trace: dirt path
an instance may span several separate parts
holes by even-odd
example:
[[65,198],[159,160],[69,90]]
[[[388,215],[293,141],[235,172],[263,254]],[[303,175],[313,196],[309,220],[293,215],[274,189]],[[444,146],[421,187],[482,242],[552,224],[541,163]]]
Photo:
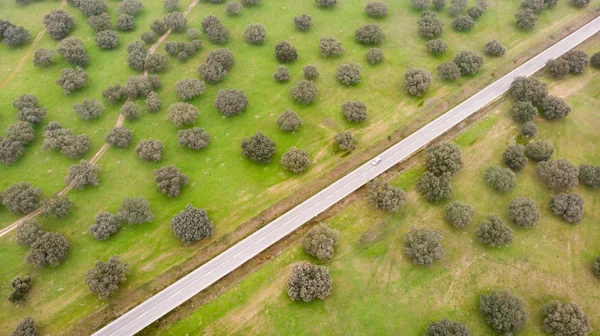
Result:
[[[42,208],[40,208],[19,219],[8,226],[0,230],[0,237],[1,237],[9,233],[17,227],[23,221],[34,218],[42,212]],[[10,81],[8,80],[15,77],[18,71],[23,65],[30,53],[46,30],[45,27],[38,35],[38,36],[30,48],[28,52],[21,60],[18,67],[13,72],[7,81],[0,86],[0,90]],[[105,143],[89,160],[90,163],[95,164],[97,163],[110,146]],[[170,29],[162,35],[151,47],[148,53],[154,53],[163,41],[169,36],[172,30]],[[183,14],[186,17],[192,9],[198,4],[199,0],[194,0],[187,8]],[[72,185],[68,185],[57,194],[59,196],[64,196],[72,189]],[[120,114],[116,122],[115,127],[123,126],[124,120],[124,116]],[[147,77],[148,73],[146,69],[141,76],[143,77]],[[66,0],[61,3],[61,7],[66,4]],[[131,98],[128,98],[125,103],[129,102]]]

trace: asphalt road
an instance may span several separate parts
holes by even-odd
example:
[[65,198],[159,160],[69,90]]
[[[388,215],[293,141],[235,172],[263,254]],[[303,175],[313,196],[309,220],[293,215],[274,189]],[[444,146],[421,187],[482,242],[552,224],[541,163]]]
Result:
[[227,250],[109,324],[94,334],[98,336],[117,335],[121,336],[133,335],[237,268],[308,221],[327,209],[369,181],[417,151],[507,91],[513,79],[518,76],[529,76],[543,68],[547,60],[556,58],[590,37],[600,30],[600,17],[597,18],[495,82],[379,155],[381,162],[375,166],[368,162],[321,191]]

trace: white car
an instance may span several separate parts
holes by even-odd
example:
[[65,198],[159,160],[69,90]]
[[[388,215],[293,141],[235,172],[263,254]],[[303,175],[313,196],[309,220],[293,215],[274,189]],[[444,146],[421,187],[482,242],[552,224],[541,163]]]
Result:
[[371,161],[372,166],[373,165],[374,166],[380,163],[381,162],[381,158],[379,157],[377,157],[375,158]]

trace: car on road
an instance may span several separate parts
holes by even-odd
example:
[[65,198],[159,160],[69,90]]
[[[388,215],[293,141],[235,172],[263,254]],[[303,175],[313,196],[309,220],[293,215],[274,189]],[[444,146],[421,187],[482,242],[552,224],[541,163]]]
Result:
[[371,161],[372,166],[373,165],[374,166],[380,163],[381,162],[381,158],[379,157],[377,157],[375,158]]

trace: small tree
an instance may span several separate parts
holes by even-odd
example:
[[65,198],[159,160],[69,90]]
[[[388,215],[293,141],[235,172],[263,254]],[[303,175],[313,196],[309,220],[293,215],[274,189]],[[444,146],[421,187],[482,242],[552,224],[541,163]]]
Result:
[[85,282],[88,286],[91,292],[97,295],[99,299],[104,300],[108,299],[112,294],[118,290],[120,284],[126,281],[129,270],[128,264],[121,262],[115,254],[109,258],[107,262],[104,262],[100,260],[96,261],[95,267],[87,271],[86,274]]
[[541,307],[542,314],[544,315],[543,324],[543,328],[545,332],[555,335],[561,335],[584,336],[592,332],[591,321],[580,306],[574,303],[563,303],[557,300],[553,300],[553,301]]
[[565,76],[570,72],[569,62],[563,58],[559,58],[557,59],[550,59],[546,64],[546,69],[549,75],[557,79],[563,78]]
[[186,130],[182,130],[178,131],[178,142],[179,146],[183,147],[187,147],[194,150],[200,150],[208,146],[210,139],[210,134],[206,132],[203,128],[196,127]]
[[150,76],[147,78],[140,76],[133,76],[128,78],[127,84],[123,87],[123,92],[127,97],[128,95],[131,99],[135,99],[139,97],[144,97],[148,95],[152,91],[155,89],[153,85],[149,80]]
[[151,31],[155,33],[157,37],[164,34],[167,30],[166,24],[165,24],[163,20],[157,19],[152,22],[150,26]]
[[24,220],[16,227],[16,244],[23,246],[30,246],[40,237],[47,232],[43,229],[40,223],[34,218]]
[[512,222],[519,227],[524,228],[530,228],[535,226],[539,220],[540,215],[534,203],[531,199],[523,197],[517,197],[510,202],[509,207],[509,215]]
[[316,0],[317,6],[323,8],[329,8],[334,6],[337,2],[337,0]]
[[590,62],[591,66],[597,69],[600,69],[600,52],[596,52],[595,55],[594,53],[590,59]]
[[98,15],[105,12],[107,6],[103,0],[84,0],[82,1],[74,1],[74,4],[81,10],[84,15],[88,16],[93,16]]
[[15,27],[15,25],[10,22],[9,21],[0,19],[0,39],[3,39],[6,31],[8,28]]
[[586,53],[580,50],[570,50],[565,53],[562,57],[569,65],[569,72],[573,74],[579,74],[583,73],[585,67],[589,65],[589,59]]
[[215,101],[213,106],[219,110],[221,114],[228,117],[234,115],[241,114],[247,108],[248,104],[248,100],[244,92],[240,90],[231,89],[229,90],[219,90],[217,98]]
[[39,268],[47,266],[54,267],[58,266],[62,261],[66,259],[70,246],[69,242],[65,237],[58,233],[47,232],[39,237],[31,246],[26,258],[28,262]]
[[114,147],[120,148],[124,148],[128,146],[131,142],[133,136],[130,130],[122,126],[117,126],[110,131],[105,137],[105,142]]
[[97,33],[95,40],[97,46],[102,49],[113,49],[119,46],[119,39],[120,41],[119,35],[116,31],[108,30],[104,30]]
[[486,170],[484,178],[487,183],[495,190],[501,193],[505,193],[513,189],[517,185],[516,177],[514,172],[508,168],[503,168],[496,166],[491,166]]
[[163,20],[168,28],[176,32],[184,32],[187,28],[187,20],[183,14],[175,11],[173,11],[165,16]]
[[171,198],[173,198],[179,195],[182,187],[188,184],[189,180],[188,176],[180,172],[173,164],[169,166],[165,166],[157,170],[153,170],[153,174],[155,178],[159,191]]
[[19,182],[13,184],[3,191],[0,198],[2,200],[2,204],[12,213],[17,214],[27,214],[35,210],[39,207],[42,191],[40,188],[32,187],[30,183],[26,182]]
[[437,322],[431,322],[428,326],[426,332],[426,336],[470,336],[471,334],[469,328],[465,325],[458,322],[452,321],[446,318],[445,318]]
[[121,108],[120,110],[120,114],[123,115],[126,120],[132,120],[136,119],[140,117],[142,112],[142,109],[140,105],[131,101],[127,101]]
[[514,145],[509,145],[503,154],[503,160],[507,167],[516,172],[520,171],[526,167],[528,160],[525,154],[525,146],[518,144],[512,144]]
[[157,112],[160,110],[162,104],[157,94],[153,91],[151,91],[147,96],[146,100],[145,101],[145,106],[147,111],[152,113]]
[[280,115],[281,116],[277,119],[277,123],[280,129],[285,132],[295,132],[302,124],[302,120],[297,113],[287,108],[286,111]]
[[579,166],[579,178],[578,176],[580,182],[588,187],[592,188],[596,188],[600,187],[600,166],[594,166],[587,164],[583,164]]
[[275,152],[276,147],[274,142],[261,132],[256,132],[256,134],[248,138],[244,138],[241,143],[242,154],[247,157],[253,162],[265,164],[270,162],[272,157]]
[[24,44],[30,40],[31,36],[28,30],[21,26],[18,27],[14,26],[9,26],[4,32],[3,36],[5,36],[3,40],[6,45],[13,47],[20,46]]
[[378,64],[384,60],[384,55],[382,50],[378,48],[372,48],[367,51],[366,56],[368,62],[372,65]]
[[150,208],[150,202],[142,197],[135,197],[133,198],[125,198],[123,201],[122,206],[118,209],[117,216],[121,222],[122,221],[126,222],[129,224],[140,224],[150,222],[155,218]]
[[493,40],[485,44],[485,54],[489,56],[495,57],[499,57],[504,55],[506,51],[506,50],[497,40]]
[[329,260],[333,257],[339,235],[339,231],[329,228],[325,223],[319,223],[318,225],[310,229],[302,240],[302,247],[306,253],[322,261]]
[[477,232],[477,240],[481,243],[487,245],[491,247],[495,247],[506,246],[511,244],[513,240],[513,234],[509,227],[505,224],[498,215],[492,214],[478,227]]
[[516,22],[517,26],[522,29],[533,29],[535,26],[537,22],[537,17],[536,12],[530,9],[525,9],[520,11],[515,14]]
[[546,85],[537,80],[525,77],[519,76],[514,79],[510,86],[509,93],[515,100],[520,101],[527,101],[535,105],[540,105],[547,95]]
[[225,8],[225,11],[227,15],[232,16],[236,16],[240,14],[243,8],[243,7],[239,2],[233,1],[229,1],[231,2],[228,2]]
[[354,149],[356,144],[356,141],[352,135],[350,131],[343,131],[345,132],[340,132],[336,134],[334,138],[340,149],[344,151],[350,151]]
[[382,43],[385,37],[385,35],[381,29],[378,24],[368,24],[361,26],[357,29],[355,33],[355,37],[356,41],[362,44],[369,45],[376,45]]
[[76,189],[83,189],[86,185],[90,185],[95,186],[99,185],[98,173],[102,170],[98,165],[92,164],[85,160],[81,160],[79,164],[74,164],[70,166],[68,170],[68,174],[65,178],[65,182],[67,185],[71,185]]
[[437,67],[437,68],[443,80],[450,81],[454,81],[458,79],[461,75],[460,69],[456,63],[452,62],[446,62],[441,64]]
[[73,107],[74,111],[81,117],[81,119],[85,121],[89,120],[96,119],[101,115],[104,109],[104,106],[102,102],[97,100],[85,98],[82,103],[74,104]]
[[278,43],[275,47],[275,55],[278,61],[283,63],[287,63],[292,62],[296,60],[298,56],[296,48],[290,45],[288,42],[283,41]]
[[7,165],[11,165],[15,162],[24,154],[25,150],[23,143],[10,139],[4,138],[0,138],[0,163]]
[[293,146],[285,152],[281,158],[280,163],[283,167],[283,168],[292,172],[297,175],[307,169],[310,164],[310,158],[309,154],[307,150],[300,149]]
[[578,183],[579,169],[577,166],[565,159],[558,159],[556,160],[551,160],[539,162],[536,168],[536,172],[542,181],[544,181],[550,188],[563,189],[568,189],[576,187]]
[[261,1],[262,0],[241,0],[242,4],[245,6],[250,7],[258,5]]
[[467,15],[474,20],[476,20],[482,16],[484,12],[484,10],[479,7],[471,7],[467,9]]
[[592,272],[598,277],[600,277],[600,256],[596,258],[596,259],[592,265]]
[[551,120],[557,120],[562,119],[570,113],[571,109],[569,105],[561,98],[552,95],[548,95],[542,100],[541,107],[541,113],[544,118]]
[[439,19],[435,13],[426,11],[421,14],[419,22],[419,32],[422,37],[429,39],[437,38],[443,33],[444,27],[443,22]]
[[374,18],[379,18],[386,17],[388,13],[388,8],[386,4],[379,2],[371,2],[367,4],[365,8],[365,12],[370,16]]
[[450,143],[442,143],[429,147],[426,152],[426,166],[429,171],[436,175],[441,175],[447,172],[453,175],[462,168],[462,163],[460,147],[457,145]]
[[367,183],[367,198],[369,203],[373,206],[383,211],[396,212],[406,203],[406,194],[400,187],[395,187],[388,183],[386,183],[379,179],[375,179]]
[[[308,302],[318,298],[323,300],[329,296],[331,292],[333,281],[326,266],[317,266],[307,262],[295,265],[292,270],[292,274],[287,283],[288,287],[287,291],[289,296],[292,301],[296,301],[301,300],[305,302]],[[316,0],[320,2],[324,0]]]
[[553,196],[550,204],[550,209],[554,215],[561,216],[569,223],[575,224],[579,223],[583,220],[584,212],[583,206],[584,202],[582,197],[574,193],[562,193],[557,195]]
[[326,57],[325,58],[333,56],[339,56],[344,52],[344,48],[341,46],[341,42],[339,42],[332,36],[323,36],[320,40],[319,47],[322,57]]
[[190,39],[192,40],[196,40],[200,38],[202,34],[202,33],[200,29],[192,28],[193,29],[188,29],[186,32],[186,36]]
[[48,49],[42,48],[40,48],[35,51],[33,59],[33,62],[36,67],[45,66],[49,66],[53,64],[54,64],[55,59],[56,55],[54,51]]
[[255,45],[259,45],[263,43],[266,37],[266,31],[263,25],[259,24],[249,24],[244,32],[244,37],[248,43]]
[[288,82],[291,77],[288,67],[284,65],[279,65],[276,71],[273,75],[273,77],[276,81],[281,82]]
[[571,3],[574,7],[579,8],[583,8],[587,6],[590,2],[590,0],[571,0]]
[[476,53],[471,51],[466,50],[458,53],[453,60],[459,68],[462,76],[470,75],[474,75],[478,70],[484,63],[484,58],[480,55]]
[[311,81],[312,81],[316,80],[319,75],[319,72],[315,65],[307,65],[303,67],[303,74],[305,79]]
[[11,334],[11,336],[35,336],[38,334],[37,329],[34,324],[34,322],[33,318],[29,317],[24,317],[19,323],[15,329]]
[[462,32],[471,30],[475,25],[475,22],[472,17],[471,17],[467,15],[460,15],[453,20],[453,26],[455,30],[460,31]]
[[294,17],[294,20],[295,28],[301,31],[308,31],[312,26],[312,17],[306,14],[301,14],[301,15]]
[[95,32],[99,32],[104,30],[108,30],[112,28],[111,19],[109,15],[104,12],[98,15],[90,16],[88,19],[88,24]]
[[445,53],[447,49],[447,45],[446,42],[440,39],[433,39],[435,40],[431,40],[427,41],[426,46],[429,52],[430,52],[435,55],[441,55]]
[[19,121],[19,122],[9,125],[5,132],[7,139],[18,142],[24,145],[31,143],[35,139],[35,135],[34,130],[30,123],[23,121]]
[[91,225],[88,230],[93,237],[98,240],[104,241],[117,232],[121,225],[118,216],[107,212],[102,212],[96,215],[94,224]]
[[149,140],[143,140],[138,143],[135,150],[138,155],[142,160],[146,161],[150,161],[154,163],[160,161],[164,147],[161,140],[147,139]]
[[532,121],[529,121],[525,123],[522,128],[522,134],[526,137],[530,138],[536,136],[538,131],[537,125]]
[[520,123],[524,123],[532,120],[538,114],[538,109],[529,101],[517,101],[513,106],[512,112],[512,116],[514,120]]
[[145,62],[145,66],[149,73],[159,73],[164,71],[168,65],[169,61],[168,57],[162,54],[155,53],[151,53],[146,56]]
[[406,92],[413,96],[417,96],[420,97],[422,93],[426,90],[429,85],[431,81],[431,74],[424,69],[418,68],[411,68],[406,71],[405,76],[404,85]]
[[31,276],[26,276],[22,277],[17,275],[11,282],[11,286],[13,287],[13,291],[10,295],[8,299],[11,303],[16,303],[24,301],[26,295],[30,288]]
[[212,84],[216,84],[222,81],[226,74],[227,74],[227,70],[224,69],[219,62],[213,60],[209,60],[200,66],[198,70],[201,75],[208,83]]
[[164,0],[164,8],[167,12],[171,13],[170,12],[178,11],[181,7],[179,0]]
[[543,140],[535,140],[528,143],[525,148],[525,155],[530,159],[536,162],[546,161],[550,159],[554,151],[554,147],[550,142]]
[[506,289],[502,291],[494,291],[489,295],[480,295],[480,311],[485,317],[488,324],[495,330],[500,333],[513,333],[524,328],[528,317],[525,302],[520,298],[514,295]]
[[435,10],[439,11],[443,10],[446,5],[446,0],[432,0],[432,3]]
[[116,104],[122,100],[123,96],[123,90],[120,84],[116,84],[116,85],[108,87],[108,88],[102,91],[102,96],[111,104]]
[[74,18],[65,11],[61,9],[51,11],[51,12],[43,17],[43,22],[46,27],[49,34],[52,38],[58,40],[63,38],[68,35],[70,31],[74,25]]
[[545,5],[544,0],[521,0],[521,8],[526,9],[530,9],[536,12],[539,12],[545,9]]
[[176,92],[179,99],[185,101],[190,100],[203,94],[206,88],[206,86],[203,81],[196,79],[185,78],[177,82],[175,86]]
[[294,101],[303,105],[308,105],[316,101],[318,93],[316,85],[311,81],[304,80],[300,80],[295,86],[290,89],[291,96]]
[[142,3],[138,0],[123,0],[118,6],[117,11],[118,13],[132,15],[130,16],[134,16],[141,11],[142,11],[144,7]]
[[422,265],[429,266],[443,257],[444,250],[440,243],[443,238],[441,234],[437,231],[429,228],[422,227],[418,228],[412,227],[410,231],[404,235],[404,241],[403,252],[417,265]]
[[72,208],[73,204],[67,196],[61,196],[55,195],[50,199],[42,201],[42,209],[41,215],[45,217],[51,216],[55,218],[55,219],[59,219],[67,216]]
[[78,66],[76,69],[68,68],[61,70],[61,76],[56,82],[57,85],[61,86],[64,94],[69,95],[74,91],[81,89],[87,86],[88,76],[84,70]]
[[193,105],[186,103],[177,102],[173,104],[169,107],[168,118],[173,124],[176,127],[182,127],[191,124],[195,123],[199,112],[197,108]]
[[444,173],[440,175],[437,175],[427,170],[419,180],[417,185],[417,189],[428,201],[432,203],[436,203],[444,199],[450,198],[452,195],[452,189],[450,184],[451,176],[449,172]]
[[84,66],[88,64],[89,58],[85,49],[82,41],[75,37],[69,37],[61,41],[57,49],[58,53],[62,55],[69,64],[79,66]]
[[431,0],[411,0],[410,3],[413,8],[420,11],[425,10],[429,8],[431,4]]
[[336,74],[338,81],[347,86],[358,85],[361,81],[361,77],[360,72],[361,68],[359,64],[353,63],[343,64],[339,65],[336,69]]
[[367,117],[367,106],[363,102],[357,101],[348,101],[342,105],[342,111],[346,119],[351,122],[363,122]]
[[459,201],[455,201],[445,206],[444,211],[444,217],[446,221],[450,223],[453,227],[458,228],[462,228],[466,226],[471,223],[474,215],[474,207],[471,205],[463,203]]
[[185,245],[189,245],[212,235],[213,230],[213,226],[205,210],[196,208],[190,204],[188,204],[185,209],[178,214],[174,215],[171,221],[171,228],[176,237],[180,239]]

